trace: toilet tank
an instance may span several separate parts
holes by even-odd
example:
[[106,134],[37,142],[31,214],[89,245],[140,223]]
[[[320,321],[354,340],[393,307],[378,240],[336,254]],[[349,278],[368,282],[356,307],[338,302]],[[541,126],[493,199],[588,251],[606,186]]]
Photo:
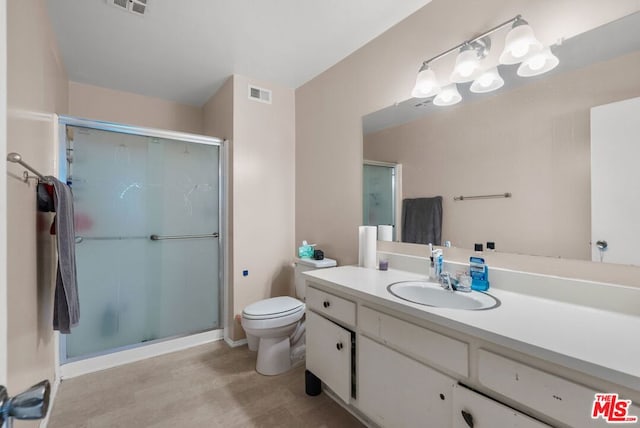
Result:
[[301,273],[307,271],[338,266],[336,260],[325,258],[322,260],[306,259],[296,258],[294,262],[295,268],[294,276],[295,280],[296,295],[301,300],[305,301],[305,283]]

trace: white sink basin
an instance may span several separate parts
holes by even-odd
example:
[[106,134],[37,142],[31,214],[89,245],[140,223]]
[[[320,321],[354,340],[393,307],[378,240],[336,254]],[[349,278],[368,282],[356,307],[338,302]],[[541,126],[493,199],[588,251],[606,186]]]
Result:
[[475,291],[467,292],[445,290],[437,283],[426,281],[404,281],[390,284],[387,288],[390,293],[399,298],[411,302],[429,306],[456,309],[473,310],[478,310],[491,309],[500,305],[500,301],[487,293]]

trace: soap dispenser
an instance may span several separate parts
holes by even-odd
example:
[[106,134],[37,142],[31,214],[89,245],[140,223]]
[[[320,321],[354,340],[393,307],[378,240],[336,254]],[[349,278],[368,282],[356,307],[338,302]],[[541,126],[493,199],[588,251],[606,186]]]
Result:
[[[431,251],[429,273],[429,278],[436,281],[438,280],[442,271],[443,260],[442,249],[432,249]],[[429,247],[432,248],[432,246]]]

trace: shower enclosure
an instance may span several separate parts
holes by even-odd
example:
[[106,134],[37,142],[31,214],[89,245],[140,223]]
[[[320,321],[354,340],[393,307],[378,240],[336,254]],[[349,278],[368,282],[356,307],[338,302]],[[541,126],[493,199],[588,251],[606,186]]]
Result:
[[77,272],[81,314],[80,323],[69,335],[61,336],[62,363],[92,357],[177,337],[221,328],[222,288],[221,204],[222,196],[221,140],[201,136],[60,117],[60,174],[71,187],[74,196]]
[[380,162],[365,160],[363,166],[363,225],[389,225],[393,226],[393,239],[399,236],[398,231],[397,218],[398,204],[397,197],[398,165],[390,163]]

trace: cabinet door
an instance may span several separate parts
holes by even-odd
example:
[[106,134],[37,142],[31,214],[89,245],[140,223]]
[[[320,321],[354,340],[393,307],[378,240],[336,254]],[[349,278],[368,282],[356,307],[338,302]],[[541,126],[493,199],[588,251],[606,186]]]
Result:
[[318,377],[339,397],[346,403],[350,403],[351,391],[351,332],[313,312],[308,312],[306,322],[306,368]]
[[454,389],[453,398],[453,428],[494,428],[498,427],[511,428],[548,428],[549,426],[489,398],[474,392],[463,386],[456,385]]
[[359,336],[358,347],[358,408],[378,425],[391,428],[412,427],[450,427],[452,422],[452,392],[454,380],[418,362],[373,341],[363,336]]

